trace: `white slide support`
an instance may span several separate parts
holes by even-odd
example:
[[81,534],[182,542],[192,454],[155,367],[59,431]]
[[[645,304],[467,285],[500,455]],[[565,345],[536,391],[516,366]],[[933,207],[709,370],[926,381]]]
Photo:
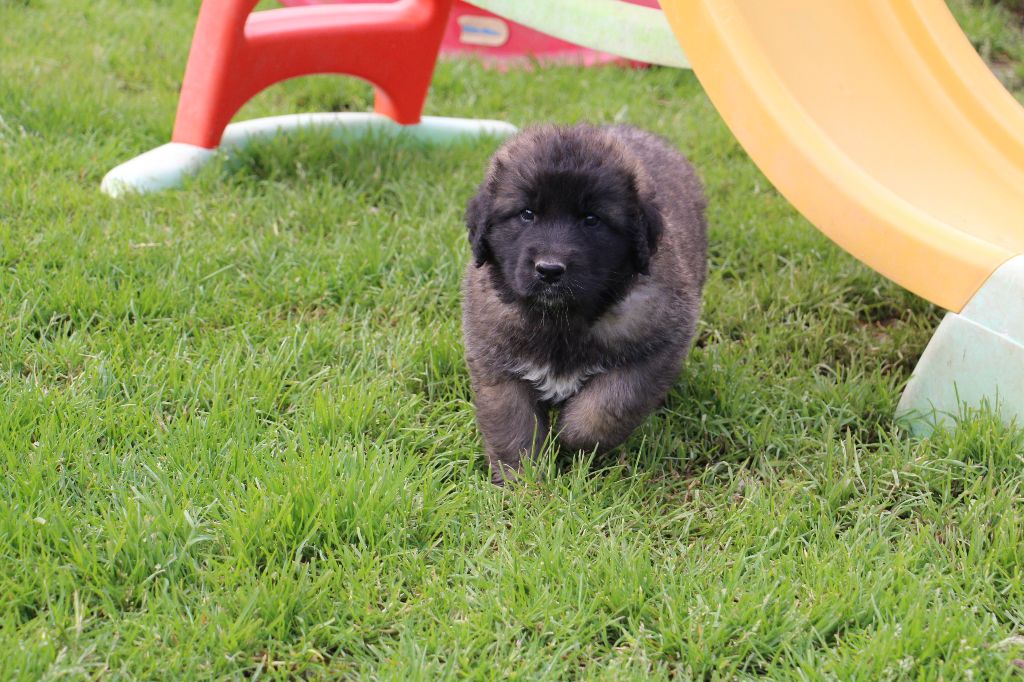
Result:
[[153,149],[117,166],[106,174],[101,183],[101,190],[115,199],[129,193],[147,193],[180,186],[186,176],[193,174],[220,153],[230,154],[246,147],[252,140],[269,138],[282,133],[299,129],[322,128],[347,137],[360,138],[369,135],[401,136],[431,143],[447,143],[462,137],[485,136],[501,138],[515,133],[516,127],[504,121],[424,116],[419,124],[403,126],[380,114],[342,112],[286,115],[244,121],[227,125],[219,148],[209,149],[189,144],[172,142]]
[[1024,424],[1024,335],[1024,256],[1016,256],[998,268],[959,313],[947,313],[923,353],[897,407],[897,416],[909,423],[914,433],[927,434],[937,425],[954,423],[963,406],[978,407],[985,403],[1005,422]]

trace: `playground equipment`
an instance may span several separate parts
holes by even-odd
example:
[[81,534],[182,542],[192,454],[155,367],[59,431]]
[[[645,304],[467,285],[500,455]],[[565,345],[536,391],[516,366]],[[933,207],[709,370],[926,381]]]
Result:
[[[967,41],[942,0],[662,0],[663,12],[614,0],[473,0],[473,4],[516,22],[584,46],[651,63],[693,67],[713,103],[754,161],[796,208],[839,245],[883,275],[949,311],[921,359],[897,409],[920,432],[944,416],[989,400],[1007,420],[1024,416],[1024,124],[1024,111],[995,79]],[[355,129],[404,130],[432,139],[465,132],[509,133],[513,127],[496,121],[428,118],[417,124],[451,0],[404,0],[388,5],[298,7],[250,14],[256,0],[206,0],[200,13],[172,142],[114,169],[104,180],[104,191],[149,190],[170,186],[212,155],[226,123],[248,97],[272,82],[305,73],[332,72],[361,76],[377,85],[376,114],[338,114],[266,119],[227,126],[222,145],[244,144],[251,134],[267,134],[305,123],[323,123]],[[345,50],[325,50],[344,38]]]
[[[311,0],[287,0],[285,8],[252,12],[258,0],[205,0],[201,6],[183,83],[171,142],[114,167],[102,180],[101,189],[110,196],[156,191],[180,185],[184,178],[212,160],[218,151],[231,153],[253,140],[308,126],[339,130],[350,136],[400,134],[430,142],[444,142],[463,135],[506,136],[516,128],[502,121],[420,116],[453,0],[398,0],[394,2],[325,4]],[[659,9],[617,0],[566,0],[555,13],[546,1],[474,0],[473,4],[514,20],[523,16],[532,28],[574,43],[636,61],[685,67],[687,62]],[[374,113],[330,113],[287,115],[227,124],[247,100],[267,86],[288,78],[315,73],[336,73],[360,77],[376,86]]]
[[949,311],[917,366],[897,409],[918,431],[928,430],[931,420],[987,400],[1007,419],[1024,417],[1024,119],[1024,110],[994,77],[966,39],[942,0],[773,0],[663,0],[664,10],[707,94],[754,161],[787,199],[831,239],[876,271]]
[[[402,133],[429,141],[446,140],[461,134],[508,135],[515,127],[500,121],[420,117],[452,0],[401,0],[389,3],[313,5],[252,12],[258,0],[206,0],[201,6],[181,92],[171,142],[116,167],[104,177],[101,188],[114,197],[128,191],[147,192],[179,185],[184,177],[212,159],[218,146],[230,151],[254,139],[309,125],[344,129],[353,135]],[[227,125],[244,102],[269,85],[291,78],[316,73],[340,73],[359,77],[375,85],[374,114],[348,113],[282,116]]]
[[[258,0],[205,0],[201,6],[183,83],[171,141],[113,168],[102,180],[101,189],[110,196],[156,191],[180,185],[184,178],[212,160],[218,151],[230,153],[257,139],[308,126],[339,130],[350,136],[400,134],[430,142],[444,142],[463,135],[506,136],[516,128],[502,121],[420,116],[453,0],[400,0],[389,2],[320,3],[315,0],[285,0],[288,7],[252,12]],[[640,4],[650,0],[566,0],[555,13],[546,2],[507,0],[473,1],[478,7],[525,18],[532,28],[596,50],[607,44],[606,52],[637,61],[678,66],[687,64],[660,10]],[[280,116],[227,124],[242,105],[262,89],[285,79],[315,73],[339,73],[363,78],[375,86],[374,113],[327,113]]]

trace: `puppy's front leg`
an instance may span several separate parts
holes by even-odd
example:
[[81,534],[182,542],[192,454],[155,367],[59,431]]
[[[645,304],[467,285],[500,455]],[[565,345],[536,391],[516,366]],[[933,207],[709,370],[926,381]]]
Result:
[[679,373],[682,353],[669,351],[639,364],[614,369],[591,378],[582,389],[563,405],[557,423],[558,440],[565,449],[606,452],[620,445],[645,418],[662,403]]
[[484,441],[494,483],[501,485],[508,480],[514,480],[521,471],[521,461],[523,457],[531,457],[541,450],[549,428],[548,418],[545,410],[541,409],[527,385],[520,381],[509,380],[492,383],[479,383],[475,386],[477,419]]

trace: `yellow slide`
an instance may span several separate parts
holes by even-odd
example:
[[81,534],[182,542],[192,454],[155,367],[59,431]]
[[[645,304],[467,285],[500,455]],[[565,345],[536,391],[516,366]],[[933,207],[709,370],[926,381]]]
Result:
[[869,266],[912,291],[952,311],[959,311],[993,272],[1014,255],[1024,252],[1024,111],[992,75],[966,39],[942,0],[662,0],[663,9],[703,87],[739,141],[778,189],[823,232]]
[[878,272],[949,311],[919,361],[896,409],[916,432],[929,432],[934,424],[987,404],[1005,420],[1024,424],[1024,196],[1024,111],[979,58],[942,0],[660,0],[666,16],[703,87],[740,143],[783,195],[832,240]]

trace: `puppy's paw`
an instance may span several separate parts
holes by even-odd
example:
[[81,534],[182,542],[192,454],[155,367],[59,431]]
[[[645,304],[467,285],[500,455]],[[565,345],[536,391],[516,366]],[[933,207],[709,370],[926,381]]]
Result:
[[490,467],[491,477],[491,481],[495,486],[503,487],[517,483],[521,479],[522,469],[518,464],[514,465],[509,463],[497,462],[492,461]]

